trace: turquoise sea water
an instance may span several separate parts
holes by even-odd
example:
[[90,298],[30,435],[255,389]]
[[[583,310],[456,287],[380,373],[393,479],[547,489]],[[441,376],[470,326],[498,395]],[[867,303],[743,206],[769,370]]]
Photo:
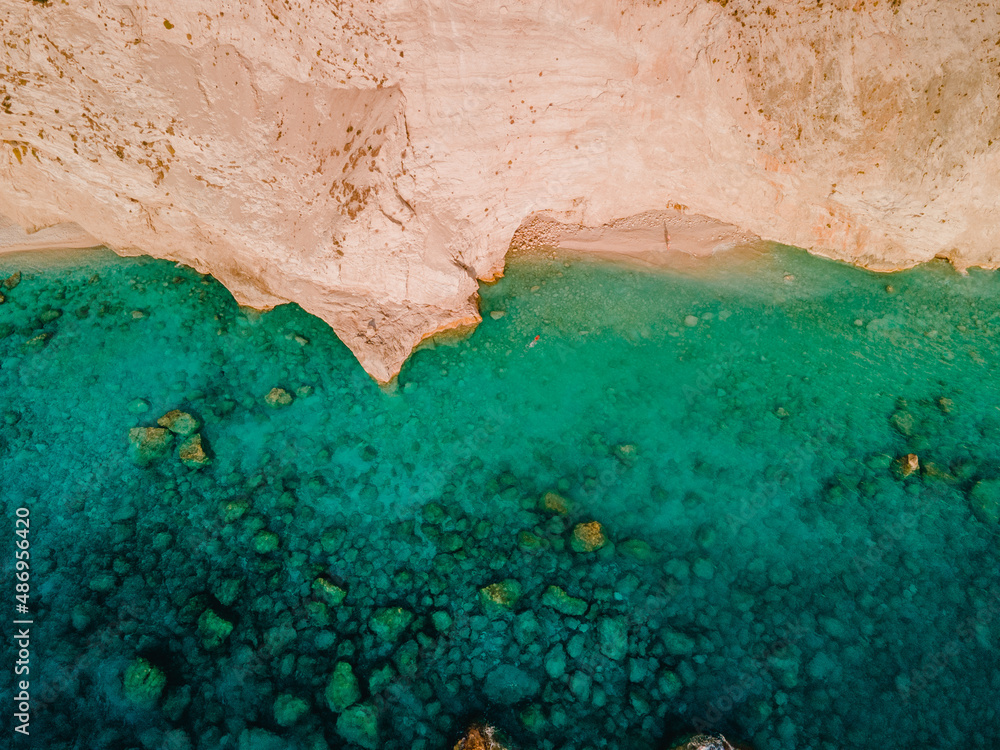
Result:
[[[475,720],[486,719],[520,748],[665,748],[691,730],[717,731],[752,748],[995,747],[1000,738],[1000,354],[1000,274],[974,271],[963,277],[942,263],[884,277],[780,247],[741,262],[709,261],[695,275],[544,256],[512,260],[506,278],[482,289],[484,322],[469,339],[416,352],[391,390],[378,389],[325,324],[291,305],[263,314],[241,310],[216,281],[167,262],[94,254],[69,265],[33,268],[21,257],[0,258],[0,276],[23,272],[0,306],[0,488],[6,537],[2,569],[13,620],[16,508],[30,508],[31,737],[14,736],[15,748],[446,748]],[[193,416],[210,465],[192,469],[178,458],[182,434],[145,463],[129,438],[175,408]],[[13,668],[0,685],[9,735]],[[897,459],[915,453],[921,469],[906,474]],[[10,666],[18,658],[7,637],[0,654]]]

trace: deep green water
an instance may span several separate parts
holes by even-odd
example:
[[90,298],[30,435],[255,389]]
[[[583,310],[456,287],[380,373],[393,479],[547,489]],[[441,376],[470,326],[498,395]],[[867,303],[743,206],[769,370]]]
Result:
[[[34,270],[18,257],[0,258],[0,275],[24,272],[0,308],[0,488],[6,537],[3,570],[13,619],[15,507],[31,509],[32,738],[15,737],[11,747],[80,748],[445,748],[476,718],[487,718],[522,748],[662,748],[692,727],[720,731],[755,748],[993,748],[1000,742],[1000,482],[1000,274],[974,271],[963,278],[942,263],[884,277],[779,247],[750,262],[706,264],[697,276],[558,259],[514,260],[500,283],[482,288],[484,323],[465,342],[418,351],[406,365],[393,392],[380,391],[324,323],[289,305],[263,315],[241,310],[215,281],[166,262],[95,255],[73,264]],[[213,463],[197,470],[180,463],[176,437],[166,457],[137,466],[128,434],[175,408],[193,414]],[[573,550],[575,524],[600,522],[608,544],[593,553]],[[511,606],[490,605],[479,589],[505,580]],[[903,478],[891,462],[916,453],[923,469]],[[5,735],[11,736],[11,670],[4,666]],[[264,398],[276,386],[295,397],[289,406],[271,408]],[[566,516],[542,507],[548,490],[568,500]],[[550,585],[572,597],[557,611]],[[6,637],[2,664],[16,659]]]

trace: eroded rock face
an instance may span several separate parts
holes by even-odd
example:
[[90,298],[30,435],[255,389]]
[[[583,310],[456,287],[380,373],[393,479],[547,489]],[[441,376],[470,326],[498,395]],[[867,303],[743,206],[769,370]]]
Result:
[[[902,267],[943,253],[960,265],[999,263],[1000,82],[995,75],[1000,17],[990,3],[924,0],[760,2],[756,0],[648,2],[478,0],[474,2],[311,2],[179,0],[153,9],[130,3],[5,3],[0,12],[4,44],[0,94],[0,211],[28,231],[72,221],[49,235],[57,245],[105,243],[120,253],[145,253],[181,261],[218,277],[242,303],[264,308],[291,300],[328,321],[374,377],[388,381],[423,336],[478,321],[475,281],[499,274],[513,233],[527,216],[595,227],[636,214],[663,210],[710,216],[734,229],[880,268]],[[0,225],[0,243],[13,247],[39,246],[40,238]],[[659,242],[656,227],[643,226],[626,236],[632,253],[636,242]]]

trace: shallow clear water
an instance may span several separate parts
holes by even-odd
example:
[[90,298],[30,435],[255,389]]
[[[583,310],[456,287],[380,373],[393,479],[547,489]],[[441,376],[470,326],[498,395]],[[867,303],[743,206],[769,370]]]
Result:
[[[777,247],[744,263],[709,262],[695,275],[540,256],[512,261],[504,280],[482,289],[484,322],[468,340],[417,351],[390,392],[378,389],[325,324],[290,305],[262,314],[241,310],[215,281],[166,262],[95,255],[72,265],[33,270],[17,258],[0,258],[1,275],[24,271],[0,308],[0,486],[10,551],[2,566],[12,591],[15,508],[31,512],[32,722],[27,746],[109,748],[449,747],[473,719],[486,718],[523,748],[662,748],[691,729],[718,731],[755,748],[993,747],[1000,739],[1000,511],[993,479],[1000,478],[1000,275],[975,271],[963,278],[942,263],[884,277]],[[212,464],[196,470],[178,460],[178,435],[163,457],[138,466],[128,435],[176,408],[194,415]],[[592,553],[573,543],[576,524],[593,522],[578,532],[607,542]],[[904,477],[893,461],[912,452],[922,469]],[[294,398],[288,406],[271,407],[264,398],[277,386]],[[566,516],[544,505],[550,490],[567,500]],[[16,659],[7,638],[3,663]]]

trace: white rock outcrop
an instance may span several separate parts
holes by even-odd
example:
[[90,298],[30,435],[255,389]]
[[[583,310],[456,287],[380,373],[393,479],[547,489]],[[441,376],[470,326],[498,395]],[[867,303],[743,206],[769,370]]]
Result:
[[[389,381],[418,341],[437,331],[476,323],[476,281],[501,274],[511,237],[527,217],[593,228],[642,213],[625,244],[670,242],[671,226],[690,243],[702,232],[715,244],[742,231],[885,270],[944,255],[960,266],[1000,264],[1000,45],[1000,5],[969,0],[549,0],[175,0],[157,3],[0,0],[0,212],[29,232],[61,223],[54,237],[177,260],[214,274],[242,303],[264,308],[292,300],[329,322],[374,378]],[[0,225],[0,240],[9,250],[44,243]],[[733,226],[717,231],[693,213]],[[650,212],[665,212],[661,234]],[[574,241],[593,244],[597,235],[582,233]]]

